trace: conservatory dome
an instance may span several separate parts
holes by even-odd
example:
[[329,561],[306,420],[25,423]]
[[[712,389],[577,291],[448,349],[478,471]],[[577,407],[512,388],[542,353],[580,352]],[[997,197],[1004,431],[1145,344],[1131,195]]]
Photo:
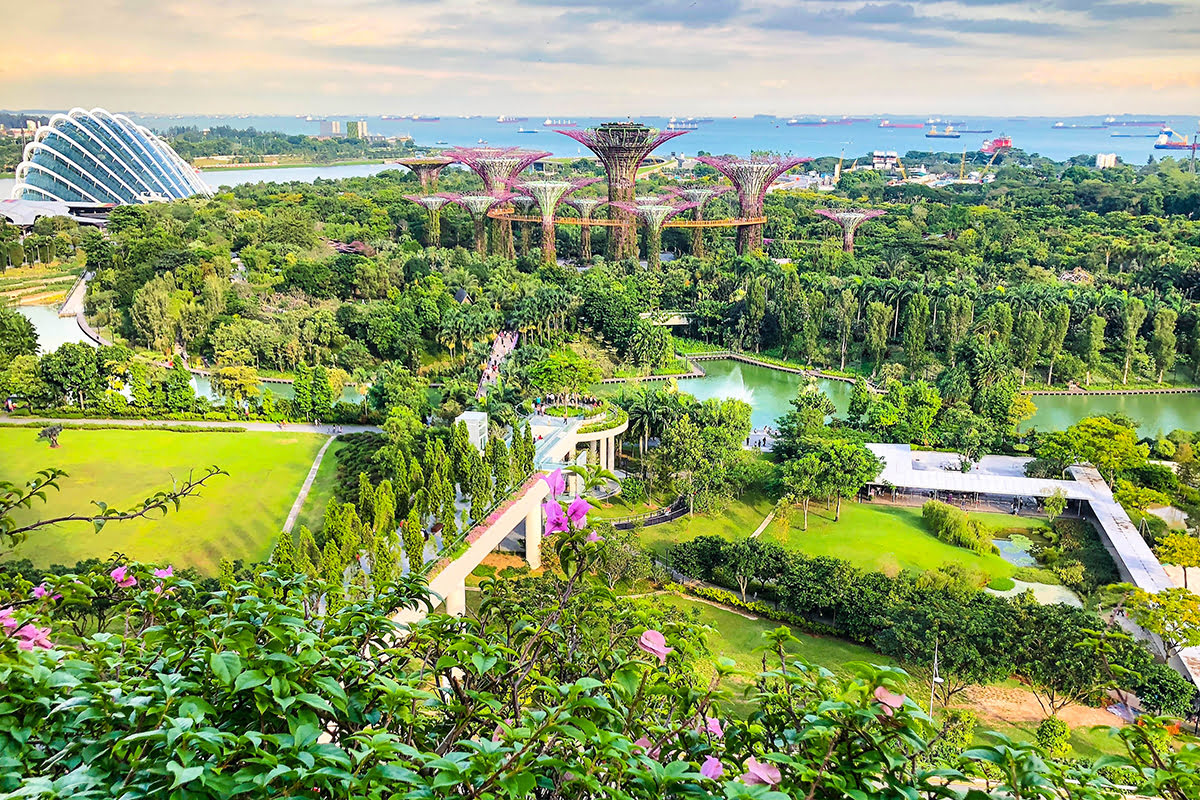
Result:
[[123,115],[96,108],[90,111],[76,107],[66,114],[55,114],[46,126],[41,127],[23,152],[23,160],[16,170],[16,184],[12,193],[13,199],[122,204],[132,204],[184,198],[196,195],[211,196],[212,192],[193,168],[183,161],[165,141]]

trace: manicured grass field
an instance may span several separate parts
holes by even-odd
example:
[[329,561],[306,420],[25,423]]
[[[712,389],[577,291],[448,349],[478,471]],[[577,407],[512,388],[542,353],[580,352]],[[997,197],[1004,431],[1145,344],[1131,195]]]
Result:
[[324,514],[328,503],[334,499],[338,463],[337,452],[347,445],[340,439],[331,443],[324,456],[308,495],[297,519],[294,531],[298,532],[300,526],[304,525],[315,533],[322,527]]
[[123,510],[188,475],[215,464],[230,474],[212,478],[198,497],[185,500],[179,512],[171,511],[165,518],[110,523],[97,535],[88,523],[72,523],[36,531],[11,557],[31,559],[36,565],[68,564],[90,557],[104,558],[116,551],[138,560],[194,567],[206,574],[215,574],[220,558],[255,560],[266,557],[325,437],[314,434],[253,432],[217,432],[178,433],[147,430],[64,430],[57,451],[36,440],[36,428],[0,428],[0,479],[23,483],[38,470],[57,466],[69,474],[60,480],[61,492],[49,492],[48,502],[14,514],[18,522],[90,510],[94,499]]
[[702,535],[716,535],[728,539],[744,538],[750,535],[770,512],[774,506],[771,500],[761,493],[749,493],[715,514],[698,514],[687,516],[666,524],[645,528],[641,535],[641,542],[660,556],[664,554],[671,544],[690,540]]

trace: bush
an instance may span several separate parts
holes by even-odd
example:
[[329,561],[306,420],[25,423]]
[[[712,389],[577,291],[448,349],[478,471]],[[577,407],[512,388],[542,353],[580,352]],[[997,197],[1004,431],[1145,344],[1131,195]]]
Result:
[[1020,567],[1015,570],[1012,576],[1014,579],[1029,583],[1038,583],[1052,585],[1062,585],[1061,581],[1055,573],[1049,569],[1034,567]]
[[1197,692],[1196,687],[1172,668],[1164,664],[1155,662],[1141,672],[1140,679],[1134,689],[1142,703],[1154,713],[1180,717],[1186,716],[1192,708]]
[[1064,585],[1074,589],[1080,589],[1084,583],[1085,577],[1084,565],[1075,559],[1061,561],[1055,564],[1053,571]]
[[620,480],[620,496],[627,503],[631,505],[636,505],[642,502],[646,499],[647,495],[645,483],[638,477],[630,476]]
[[994,552],[995,548],[991,541],[991,531],[985,524],[970,518],[964,511],[937,500],[928,500],[921,509],[924,523],[937,538],[949,544],[965,548],[981,554]]
[[1005,592],[1015,588],[1015,583],[1011,578],[1005,577],[998,577],[993,579],[987,584],[990,589],[1000,592]]
[[784,622],[808,632],[822,635],[837,636],[841,633],[832,626],[810,620],[800,615],[784,611],[770,606],[760,601],[744,602],[732,592],[707,586],[686,586],[686,591],[694,596],[755,614],[774,621]]
[[935,763],[954,764],[962,753],[972,744],[979,721],[978,717],[973,711],[962,709],[953,709],[947,713],[940,738],[936,742],[931,752]]
[[1070,735],[1069,726],[1063,721],[1056,717],[1048,717],[1041,722],[1036,731],[1036,739],[1038,744],[1050,758],[1064,758],[1070,751],[1069,739]]

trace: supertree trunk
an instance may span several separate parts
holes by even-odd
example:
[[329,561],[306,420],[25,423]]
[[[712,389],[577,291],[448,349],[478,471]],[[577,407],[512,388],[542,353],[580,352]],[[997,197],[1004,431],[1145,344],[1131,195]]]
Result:
[[430,247],[436,247],[440,246],[441,239],[440,216],[440,209],[428,209],[428,223],[426,235],[426,245]]
[[584,261],[590,261],[592,257],[591,230],[591,226],[587,224],[586,219],[580,230],[580,237],[581,259]]
[[[704,249],[703,240],[703,228],[697,227],[691,231],[691,254],[696,257],[702,257]],[[694,210],[693,215],[693,219],[697,222],[703,221],[703,206],[697,206]]]
[[661,227],[651,224],[647,224],[645,237],[647,253],[647,269],[653,271],[657,271],[661,266]]
[[634,214],[621,208],[618,203],[634,203],[634,187],[631,182],[628,186],[610,187],[609,217],[619,225],[608,227],[608,238],[605,256],[610,260],[637,259],[637,245],[636,224]]
[[486,223],[487,217],[482,214],[474,218],[474,227],[475,247],[477,254],[481,257],[487,256],[487,240],[488,242]]
[[738,226],[737,230],[736,243],[737,254],[743,255],[757,251],[762,249],[764,238],[764,225],[760,224]]
[[541,225],[542,247],[542,260],[544,264],[553,264],[557,263],[556,247],[556,230],[552,219],[548,221],[544,220]]
[[521,235],[520,254],[523,256],[528,256],[530,247],[531,235],[530,227],[528,223],[523,223],[521,226]]
[[492,250],[494,254],[510,260],[515,259],[516,255],[511,221],[506,219],[493,219]]

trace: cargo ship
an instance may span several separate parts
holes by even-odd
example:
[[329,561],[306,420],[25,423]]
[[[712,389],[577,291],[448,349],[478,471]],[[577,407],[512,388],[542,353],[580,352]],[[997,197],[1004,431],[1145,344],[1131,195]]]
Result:
[[1103,129],[1108,126],[1100,124],[1094,125],[1088,125],[1072,124],[1068,125],[1060,121],[1052,124],[1052,129],[1056,130],[1077,129]]
[[1169,128],[1164,128],[1160,132],[1154,145],[1154,149],[1165,150],[1193,150],[1197,149],[1197,143],[1189,143],[1188,138],[1177,133]]
[[1119,120],[1111,116],[1104,119],[1104,125],[1108,127],[1156,127],[1161,128],[1166,125],[1166,120]]
[[577,127],[577,121],[566,119],[558,120],[547,118],[543,124],[546,127],[555,127],[568,128]]
[[682,120],[672,117],[668,122],[666,129],[670,131],[691,131],[696,130],[700,127],[696,122],[692,121]]
[[1012,148],[1013,142],[1012,137],[1003,134],[993,139],[984,141],[981,147],[981,153],[990,154],[1010,149]]
[[411,118],[412,121],[417,122],[440,122],[440,117],[436,117],[417,115],[413,115]]
[[908,129],[924,129],[924,124],[920,123],[892,123],[889,119],[884,119],[879,122],[878,128],[885,128]]
[[496,118],[496,122],[504,124],[519,123],[528,121],[528,117],[513,116],[501,115]]
[[992,133],[994,129],[974,129],[962,128],[958,130],[959,133],[980,134],[985,134]]
[[516,133],[523,134],[537,134],[541,131],[534,129],[527,129],[521,126]]
[[815,120],[809,119],[802,119],[793,118],[788,120],[786,124],[789,126],[825,126],[830,123],[827,119],[823,118]]
[[935,126],[925,133],[925,138],[941,138],[956,139],[961,138],[961,134],[948,124],[941,132]]

